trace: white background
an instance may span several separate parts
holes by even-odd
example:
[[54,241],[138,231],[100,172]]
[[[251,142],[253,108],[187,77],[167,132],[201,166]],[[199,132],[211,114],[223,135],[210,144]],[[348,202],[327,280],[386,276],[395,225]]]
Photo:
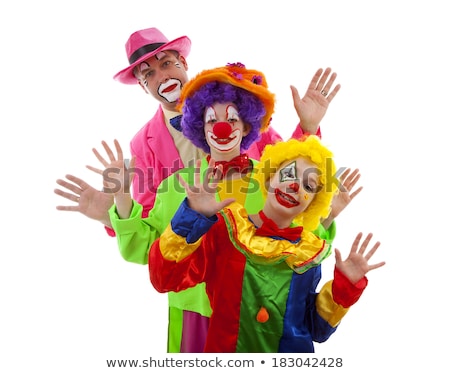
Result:
[[[127,150],[129,140],[156,111],[156,103],[137,86],[123,86],[111,77],[127,65],[124,44],[134,30],[156,26],[171,39],[187,34],[194,43],[188,60],[190,77],[203,69],[238,61],[264,72],[278,100],[272,125],[287,139],[297,121],[288,85],[295,84],[302,95],[317,68],[332,66],[342,87],[321,124],[324,142],[333,149],[338,166],[360,167],[364,190],[338,220],[338,234],[334,244],[346,254],[357,231],[370,232],[382,243],[374,261],[387,260],[386,266],[368,274],[369,284],[359,303],[352,308],[337,331],[326,343],[317,346],[317,356],[345,358],[345,371],[416,370],[445,371],[448,330],[448,259],[446,238],[448,203],[448,101],[449,75],[448,37],[450,30],[445,1],[224,1],[68,1],[26,1],[2,2],[0,13],[1,152],[3,161],[0,279],[0,372],[107,372],[105,359],[165,358],[167,297],[158,293],[149,284],[147,267],[122,261],[115,240],[107,236],[100,224],[75,213],[58,212],[54,206],[66,203],[53,193],[57,179],[70,172],[100,187],[100,179],[85,168],[85,164],[98,165],[90,149],[117,138]],[[324,281],[332,277],[333,257],[323,265]]]

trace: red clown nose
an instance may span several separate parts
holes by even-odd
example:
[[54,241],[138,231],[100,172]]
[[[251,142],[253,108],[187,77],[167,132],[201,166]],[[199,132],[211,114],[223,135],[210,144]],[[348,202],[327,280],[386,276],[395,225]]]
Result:
[[213,131],[214,135],[218,138],[224,139],[229,137],[232,132],[232,128],[230,124],[227,122],[216,122],[218,123],[214,124]]
[[299,188],[299,184],[297,183],[293,183],[289,185],[289,188],[293,190],[296,194],[298,192]]

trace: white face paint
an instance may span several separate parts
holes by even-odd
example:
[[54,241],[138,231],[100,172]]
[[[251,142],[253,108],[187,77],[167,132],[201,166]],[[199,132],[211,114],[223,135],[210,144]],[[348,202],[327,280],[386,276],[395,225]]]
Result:
[[166,53],[164,52],[158,52],[155,56],[156,59],[159,60],[163,59],[166,55]]
[[148,83],[144,76],[143,71],[150,69],[150,65],[145,61],[143,62],[142,62],[137,66],[135,68],[135,76],[139,77],[140,80],[144,86],[145,87],[149,86],[148,85]]
[[227,152],[231,150],[240,144],[242,138],[240,129],[235,129],[228,138],[222,139],[215,137],[212,131],[207,131],[207,141],[210,146],[222,152]]
[[227,119],[229,122],[233,121],[237,121],[240,119],[239,116],[237,109],[233,106],[229,105],[228,107],[227,105]]
[[[242,140],[244,125],[240,119],[237,109],[229,103],[222,104],[216,103],[205,110],[204,120],[205,124],[205,135],[212,152],[215,150],[219,152],[233,152],[240,153],[240,144]],[[226,122],[230,127],[229,132],[225,131],[226,135],[218,135],[218,131],[214,131],[214,125],[219,122]]]
[[216,116],[216,114],[214,108],[211,106],[206,109],[205,114],[204,120],[205,124],[208,123],[213,123],[217,121]]
[[181,91],[181,81],[177,79],[169,79],[168,81],[161,84],[158,89],[158,94],[169,102],[174,102],[180,97]]

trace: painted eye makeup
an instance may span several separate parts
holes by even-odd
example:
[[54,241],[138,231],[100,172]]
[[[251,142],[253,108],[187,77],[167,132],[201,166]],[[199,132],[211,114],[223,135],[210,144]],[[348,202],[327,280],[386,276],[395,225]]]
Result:
[[230,105],[231,106],[228,106],[226,110],[227,114],[227,121],[230,122],[235,122],[239,121],[239,114],[236,108]]
[[318,189],[318,187],[317,183],[313,178],[312,180],[308,180],[303,182],[303,188],[306,192],[311,193],[317,193]]
[[315,192],[315,188],[309,184],[308,183],[304,183],[303,186],[304,190],[310,193],[314,193]]
[[298,179],[297,174],[296,162],[294,161],[285,167],[281,169],[279,174],[280,176],[280,182],[291,181],[297,180]]
[[167,56],[167,55],[163,50],[162,52],[158,52],[155,56],[156,60],[161,60]]
[[209,106],[205,111],[204,119],[204,123],[214,123],[217,121],[216,117],[216,113],[213,107]]

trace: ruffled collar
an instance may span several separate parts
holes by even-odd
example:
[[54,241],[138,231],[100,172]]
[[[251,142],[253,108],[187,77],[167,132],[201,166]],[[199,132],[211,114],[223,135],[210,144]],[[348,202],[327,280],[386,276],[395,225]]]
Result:
[[[279,263],[283,261],[297,273],[304,273],[309,269],[318,265],[331,254],[331,246],[311,232],[302,229],[299,242],[292,242],[287,239],[280,237],[257,235],[258,229],[249,219],[248,215],[244,207],[237,203],[233,203],[222,210],[221,213],[227,227],[230,239],[234,246],[252,261],[259,264],[269,265]],[[300,230],[293,229],[296,233]],[[294,228],[286,228],[289,230]]]

